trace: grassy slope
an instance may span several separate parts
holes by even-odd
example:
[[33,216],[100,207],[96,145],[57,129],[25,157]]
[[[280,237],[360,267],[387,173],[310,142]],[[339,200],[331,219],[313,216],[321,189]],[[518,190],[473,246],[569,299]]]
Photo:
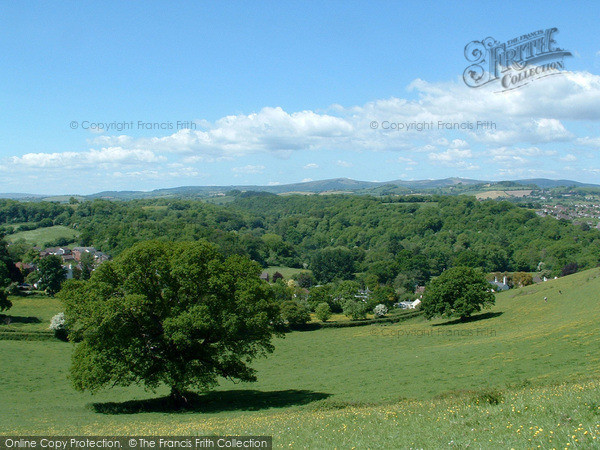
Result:
[[265,270],[271,277],[277,272],[281,273],[286,281],[290,279],[294,275],[301,273],[311,273],[311,271],[306,269],[291,268],[283,266],[270,266]]
[[27,297],[22,297],[10,296],[9,298],[13,304],[12,308],[0,315],[4,320],[0,319],[0,332],[10,329],[21,331],[47,331],[51,317],[64,310],[59,300],[42,295],[35,295]]
[[[515,446],[591,443],[599,435],[600,385],[597,381],[600,374],[600,337],[597,321],[600,311],[600,268],[569,277],[499,294],[492,314],[483,320],[440,326],[441,320],[431,323],[420,319],[396,325],[295,332],[277,342],[277,350],[268,359],[257,361],[259,382],[249,385],[222,384],[220,391],[204,399],[196,413],[168,414],[150,403],[128,404],[127,408],[143,408],[151,412],[111,415],[92,412],[90,402],[116,402],[153,397],[139,388],[117,389],[94,396],[74,392],[66,380],[70,345],[57,342],[0,341],[0,359],[10,363],[0,365],[0,394],[7,407],[0,409],[0,428],[5,434],[11,431],[36,432],[131,433],[267,433],[276,435],[276,444],[350,446],[354,444],[387,447],[392,440],[403,446],[445,446],[451,441],[459,445],[492,443]],[[501,390],[506,400],[495,406],[474,399],[468,391],[493,388]],[[436,398],[450,391],[458,392],[457,397]],[[533,387],[514,388],[531,382]],[[219,401],[220,395],[234,406]]]
[[43,246],[59,238],[65,238],[69,240],[74,241],[78,235],[77,231],[71,228],[62,225],[52,226],[53,227],[39,228],[34,230],[24,231],[9,235],[5,238],[11,242],[15,242],[20,239],[23,239],[27,242],[34,245]]

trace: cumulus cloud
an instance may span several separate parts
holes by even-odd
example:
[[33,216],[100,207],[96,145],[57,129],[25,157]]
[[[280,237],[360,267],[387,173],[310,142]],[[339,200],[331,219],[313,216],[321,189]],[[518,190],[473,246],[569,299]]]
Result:
[[506,129],[491,131],[486,131],[482,134],[473,136],[478,140],[484,143],[506,145],[512,145],[523,142],[535,144],[550,142],[565,142],[573,139],[574,135],[566,129],[562,123],[556,119],[541,118],[536,120],[531,120],[509,124]]
[[481,168],[467,159],[473,158],[473,152],[469,149],[456,149],[450,148],[445,151],[436,153],[430,153],[428,156],[431,162],[447,166],[465,170],[475,170]]
[[518,164],[522,166],[529,164],[534,164],[539,165],[539,162],[558,153],[554,150],[545,150],[538,147],[530,147],[526,148],[516,147],[499,147],[488,150],[494,162],[505,166],[510,166],[514,164]]
[[239,167],[235,167],[231,169],[234,172],[240,174],[255,174],[262,173],[265,169],[266,167],[262,165],[245,165],[247,166]]
[[[279,107],[266,107],[255,113],[226,116],[212,123],[204,122],[204,130],[182,129],[168,136],[134,139],[128,136],[100,136],[90,141],[97,145],[150,150],[157,153],[172,153],[201,157],[208,161],[224,157],[237,157],[260,152],[268,152],[277,156],[288,157],[294,152],[302,150],[408,150],[432,144],[450,148],[468,148],[470,139],[493,145],[535,144],[571,140],[575,137],[564,125],[565,121],[600,120],[600,77],[586,72],[565,72],[560,75],[537,81],[524,88],[508,92],[496,93],[487,88],[471,89],[460,82],[432,83],[417,79],[409,87],[416,93],[417,99],[390,98],[372,101],[360,106],[344,107],[334,104],[326,114],[310,111],[288,112]],[[447,130],[438,128],[438,122],[459,124],[463,123],[494,122],[494,127],[458,131],[464,136],[449,138],[444,135]],[[371,121],[401,125],[400,129],[371,129]],[[434,124],[430,128],[418,131],[417,124]]]
[[[97,169],[104,168],[111,173],[131,174],[138,171],[141,176],[159,176],[153,172],[191,177],[206,171],[193,166],[234,161],[242,157],[261,157],[290,158],[300,152],[311,152],[311,162],[302,166],[305,170],[321,168],[330,157],[338,167],[350,167],[357,163],[351,155],[372,152],[403,152],[401,157],[384,159],[422,168],[422,162],[462,169],[473,169],[493,161],[509,171],[511,164],[532,164],[541,157],[554,157],[544,148],[568,144],[570,158],[579,151],[575,146],[600,149],[600,136],[581,136],[582,123],[590,130],[589,124],[596,125],[600,122],[600,76],[585,72],[563,72],[562,74],[536,81],[520,89],[499,93],[485,87],[473,89],[467,87],[460,81],[433,83],[418,79],[408,87],[412,97],[379,99],[356,106],[335,105],[324,111],[286,111],[280,107],[265,107],[254,113],[228,115],[213,122],[201,121],[202,129],[183,129],[164,136],[99,135],[88,139],[88,151],[40,152],[10,157],[0,162],[5,171],[44,168],[58,171],[79,168]],[[249,165],[225,169],[238,175],[264,173],[265,165]],[[459,127],[464,123],[474,124],[493,123],[492,127]],[[165,163],[180,163],[189,169],[175,168],[164,168]],[[397,124],[394,129],[385,129],[380,125],[385,122]],[[459,125],[451,128],[439,127],[439,123]],[[337,152],[335,157],[320,156],[326,152]]]
[[577,160],[577,158],[575,155],[571,154],[564,155],[566,156],[560,158],[560,160],[567,162],[572,162]]
[[92,149],[86,152],[37,153],[29,153],[19,157],[15,156],[10,158],[12,164],[34,168],[53,168],[72,169],[86,167],[93,167],[97,165],[108,164],[121,164],[154,163],[167,160],[164,156],[157,156],[152,151],[139,149],[125,149],[121,147],[110,147],[98,150]]
[[303,166],[304,169],[315,169],[319,168],[319,165],[315,163],[310,163]]
[[415,165],[418,163],[416,162],[410,158],[400,156],[400,157],[397,158],[397,162],[403,163],[409,165]]
[[450,147],[456,149],[461,149],[468,148],[469,146],[469,144],[465,141],[461,139],[455,139],[450,143]]
[[429,153],[429,159],[433,161],[449,162],[453,162],[460,159],[469,158],[473,156],[471,150],[448,149],[446,151],[438,153]]
[[587,137],[579,138],[576,140],[577,144],[582,145],[587,147],[600,148],[600,137],[596,137],[592,138],[593,137],[585,136]]

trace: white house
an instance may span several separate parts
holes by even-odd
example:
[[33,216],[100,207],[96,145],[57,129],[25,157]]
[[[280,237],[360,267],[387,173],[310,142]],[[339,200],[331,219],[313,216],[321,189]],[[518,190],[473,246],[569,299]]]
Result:
[[497,292],[506,290],[510,289],[510,287],[507,283],[507,278],[505,275],[502,282],[498,281],[497,277],[495,277],[494,281],[489,283],[495,286],[492,290],[492,291]]
[[421,303],[421,299],[417,299],[413,301],[405,301],[397,303],[396,306],[402,309],[416,309]]

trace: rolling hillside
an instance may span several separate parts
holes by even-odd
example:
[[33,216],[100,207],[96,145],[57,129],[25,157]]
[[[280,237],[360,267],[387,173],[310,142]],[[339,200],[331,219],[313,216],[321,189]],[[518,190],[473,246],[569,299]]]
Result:
[[217,392],[199,397],[194,410],[181,415],[165,409],[156,397],[167,394],[165,390],[153,395],[138,388],[116,389],[93,396],[74,392],[66,379],[71,344],[47,341],[0,341],[0,356],[11,363],[0,366],[0,395],[5,406],[0,413],[0,427],[3,433],[157,434],[274,434],[276,447],[333,446],[386,447],[391,441],[401,446],[430,447],[471,444],[522,447],[580,445],[589,447],[600,438],[600,333],[597,322],[600,315],[600,268],[559,279],[498,294],[494,308],[466,323],[438,320],[428,322],[420,317],[397,325],[331,329],[291,333],[277,342],[274,354],[256,363],[259,382],[251,384],[222,383]]
[[[77,200],[101,198],[115,200],[126,200],[156,198],[198,198],[221,195],[233,190],[267,192],[276,194],[297,193],[356,192],[363,194],[378,194],[381,189],[395,187],[399,190],[394,193],[405,194],[411,191],[424,192],[436,189],[456,187],[458,186],[469,187],[504,184],[509,183],[515,185],[530,186],[536,186],[543,189],[559,187],[591,187],[598,188],[600,185],[585,183],[569,180],[532,179],[509,181],[487,181],[453,177],[442,179],[412,180],[397,180],[381,182],[362,181],[345,178],[338,178],[270,186],[248,185],[210,186],[186,186],[156,189],[149,191],[104,191],[88,195],[76,195]],[[0,198],[12,199],[24,201],[67,201],[71,195],[55,195],[51,196],[22,193],[0,193]]]

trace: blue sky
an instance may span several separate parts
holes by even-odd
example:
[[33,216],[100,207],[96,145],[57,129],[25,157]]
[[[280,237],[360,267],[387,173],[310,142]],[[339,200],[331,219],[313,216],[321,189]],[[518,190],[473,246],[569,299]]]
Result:
[[[448,2],[305,2],[67,2],[55,3],[13,2],[4,4],[0,22],[0,45],[2,53],[0,101],[3,112],[0,124],[0,192],[90,193],[108,189],[149,189],[187,185],[272,184],[340,177],[375,180],[442,178],[452,176],[492,180],[541,177],[600,182],[600,39],[597,31],[600,3],[579,1],[577,8],[563,2],[462,2],[460,7]],[[468,64],[463,51],[467,43],[490,36],[501,42],[538,30],[557,27],[556,44],[574,54],[565,60],[566,71],[509,92],[500,92],[498,83],[475,89],[466,87],[461,77]],[[456,130],[438,129],[437,123],[470,123],[493,122],[496,129]],[[390,128],[433,121],[435,129],[421,131]],[[100,130],[92,124],[110,124]]]

